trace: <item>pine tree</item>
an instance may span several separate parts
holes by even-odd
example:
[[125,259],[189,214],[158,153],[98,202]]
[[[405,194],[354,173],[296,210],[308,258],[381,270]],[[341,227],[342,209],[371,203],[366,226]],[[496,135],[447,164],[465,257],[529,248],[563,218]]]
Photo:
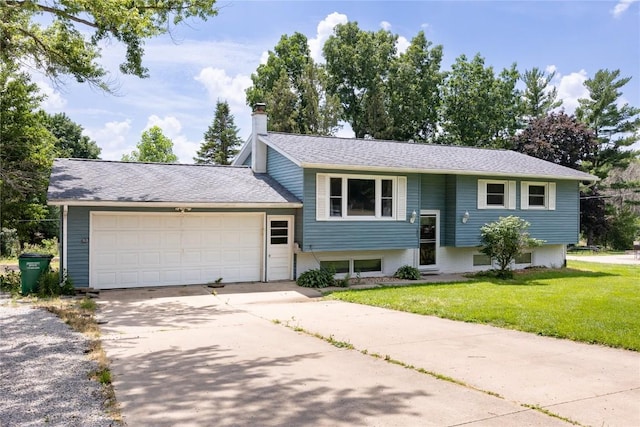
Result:
[[211,164],[228,165],[233,157],[237,154],[241,140],[238,136],[238,130],[234,123],[234,116],[230,114],[230,109],[227,102],[217,101],[213,122],[204,134],[204,140],[194,160],[196,164]]

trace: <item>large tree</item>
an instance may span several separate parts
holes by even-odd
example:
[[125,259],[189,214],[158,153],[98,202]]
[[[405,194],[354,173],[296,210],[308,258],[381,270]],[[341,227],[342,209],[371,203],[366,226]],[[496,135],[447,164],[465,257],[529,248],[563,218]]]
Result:
[[142,64],[145,40],[171,31],[172,26],[193,18],[206,19],[217,14],[214,0],[132,0],[128,2],[112,1],[57,0],[43,1],[5,0],[0,3],[0,62],[34,66],[56,80],[68,74],[80,82],[89,82],[105,90],[110,90],[107,72],[99,62],[101,43],[115,41],[124,45],[126,50],[125,58],[120,65],[120,72],[146,78],[148,71]]
[[87,136],[83,134],[83,127],[74,122],[64,113],[59,113],[51,115],[41,111],[41,119],[43,124],[53,135],[56,139],[55,144],[57,157],[72,158],[98,159],[100,155],[101,149],[96,143]]
[[519,74],[514,64],[496,76],[492,66],[486,67],[483,57],[477,54],[470,62],[464,54],[457,58],[445,81],[443,88],[443,103],[441,124],[443,132],[441,141],[450,144],[486,147],[504,147],[519,127],[521,113],[520,94],[516,87]]
[[389,104],[389,95],[387,91],[387,83],[392,61],[396,54],[396,36],[387,31],[369,32],[361,30],[355,21],[336,26],[334,33],[325,43],[323,49],[328,79],[327,92],[338,97],[342,107],[342,119],[350,124],[357,138],[362,138],[368,135],[375,138],[387,138],[391,122],[388,112]]
[[[620,102],[621,93],[620,89],[629,82],[630,77],[620,78],[620,70],[605,70],[598,70],[593,78],[584,82],[590,97],[578,100],[580,104],[576,111],[576,116],[594,131],[598,142],[598,151],[592,163],[588,166],[590,172],[605,180],[614,169],[625,169],[639,152],[629,149],[630,145],[640,140],[640,109]],[[607,211],[611,212],[604,199],[610,191],[602,181],[583,192],[581,206],[581,222],[589,243],[607,243],[607,234],[611,234],[616,223],[606,220]],[[627,191],[632,193],[640,189],[638,182],[620,180],[614,184],[618,187],[624,187]],[[622,211],[620,207],[620,214],[627,214]],[[620,203],[625,205],[625,199]]]
[[173,142],[167,137],[163,133],[159,126],[154,126],[142,133],[141,140],[137,145],[137,149],[128,154],[122,155],[122,161],[130,162],[172,163],[178,160],[177,156],[173,153]]
[[525,88],[522,94],[522,113],[525,119],[530,120],[546,116],[554,109],[561,106],[563,101],[557,98],[557,89],[550,84],[555,76],[555,71],[547,73],[535,67],[530,70],[526,70],[521,77],[525,85]]
[[20,243],[34,240],[41,227],[41,221],[47,217],[46,192],[50,170],[55,151],[53,135],[47,130],[40,119],[39,108],[42,97],[38,92],[37,86],[30,81],[29,76],[9,67],[0,66],[0,229],[16,229]]
[[260,65],[252,77],[253,84],[246,92],[247,104],[251,106],[257,103],[266,103],[269,109],[269,130],[293,133],[331,135],[338,129],[338,120],[339,104],[337,98],[327,95],[325,90],[326,82],[323,69],[316,64],[311,57],[306,36],[295,32],[292,36],[283,35],[273,51],[269,51],[267,62]]
[[433,46],[426,38],[422,30],[412,40],[407,51],[399,55],[392,63],[388,85],[388,91],[390,95],[389,113],[391,120],[391,131],[389,137],[394,140],[432,142],[437,132],[438,116],[441,103],[440,89],[445,75],[440,69],[443,52],[442,45]]
[[213,122],[208,128],[204,135],[204,140],[194,160],[197,164],[210,164],[229,165],[231,160],[237,153],[241,140],[238,136],[238,130],[234,122],[234,116],[230,113],[230,109],[227,102],[217,101]]

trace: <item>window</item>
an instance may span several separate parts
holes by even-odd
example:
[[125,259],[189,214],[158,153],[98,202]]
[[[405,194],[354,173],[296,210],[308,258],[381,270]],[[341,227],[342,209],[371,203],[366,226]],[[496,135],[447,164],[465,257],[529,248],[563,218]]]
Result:
[[324,270],[333,271],[334,273],[343,274],[349,273],[350,269],[350,260],[338,260],[336,261],[320,261],[320,268]]
[[474,254],[473,257],[473,266],[488,266],[492,265],[492,261],[490,257],[484,254]]
[[272,245],[277,244],[288,244],[288,221],[284,220],[271,220],[270,223],[270,241]]
[[533,210],[537,209],[544,210],[555,210],[556,198],[556,183],[550,182],[527,182],[523,181],[521,184],[521,209],[526,210],[530,209]]
[[329,219],[370,219],[406,220],[406,177],[369,176],[365,175],[339,175],[317,174],[317,198],[316,215],[318,220]]
[[526,253],[522,253],[516,256],[514,260],[515,264],[532,264],[532,255],[531,251]]
[[375,273],[382,273],[382,258],[373,258],[371,259],[358,259],[336,260],[332,260],[320,261],[320,268],[335,272],[337,274],[342,274]]
[[480,179],[478,182],[478,209],[515,209],[516,191],[516,181],[486,180]]

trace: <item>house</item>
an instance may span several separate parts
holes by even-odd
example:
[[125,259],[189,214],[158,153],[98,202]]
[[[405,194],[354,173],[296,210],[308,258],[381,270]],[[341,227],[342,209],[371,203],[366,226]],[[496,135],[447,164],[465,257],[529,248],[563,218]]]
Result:
[[490,268],[492,261],[478,251],[481,226],[502,216],[515,215],[531,222],[530,235],[546,242],[516,260],[517,266],[563,266],[567,244],[577,243],[579,232],[579,183],[596,181],[594,176],[511,151],[385,141],[299,135],[267,132],[267,116],[261,104],[253,114],[253,133],[231,166],[131,163],[91,160],[57,159],[54,163],[48,194],[49,204],[61,206],[61,264],[77,286],[102,289],[215,282],[270,281],[294,279],[306,270],[322,267],[332,268],[339,274],[392,275],[398,267],[408,264],[433,273],[465,272]]

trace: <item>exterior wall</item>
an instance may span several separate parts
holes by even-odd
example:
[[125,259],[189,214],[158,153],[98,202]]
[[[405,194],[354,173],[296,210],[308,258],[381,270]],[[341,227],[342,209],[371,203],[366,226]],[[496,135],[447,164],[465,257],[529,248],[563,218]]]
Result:
[[[106,207],[80,207],[70,206],[68,212],[67,229],[67,271],[69,276],[73,282],[75,287],[89,287],[89,282],[90,212],[95,211],[106,212],[104,211],[117,212],[160,212],[175,213],[175,210],[171,208],[128,208]],[[200,209],[194,208],[191,212],[212,212],[265,212],[269,215],[297,215],[298,209]]]
[[[407,217],[403,220],[348,220],[342,221],[338,220],[316,221],[316,173],[334,173],[357,174],[352,171],[304,169],[304,206],[302,210],[302,222],[298,222],[297,226],[302,228],[302,235],[298,241],[303,252],[316,252],[366,250],[378,250],[418,248],[418,234],[419,220],[412,224],[408,221],[412,212],[420,210],[420,189],[421,179],[419,174],[407,174]],[[375,175],[399,176],[397,174],[376,173]]]
[[451,228],[451,224],[446,224],[447,212],[447,190],[446,183],[447,177],[444,175],[431,175],[425,174],[421,176],[421,189],[420,210],[436,210],[440,211],[440,245],[446,245],[446,230]]
[[[578,183],[574,181],[554,181],[556,185],[556,210],[521,210],[520,205],[521,190],[520,186],[521,180],[516,180],[516,209],[477,209],[477,202],[478,193],[477,186],[478,179],[506,179],[503,177],[453,176],[447,178],[447,208],[445,238],[445,246],[468,247],[474,247],[480,245],[480,229],[484,224],[495,221],[504,216],[515,215],[531,223],[529,230],[532,237],[544,240],[548,244],[563,244],[576,243],[579,236],[579,198]],[[470,217],[466,224],[461,223],[461,218],[465,211],[469,211]],[[455,180],[455,191],[449,191],[453,185]],[[527,178],[526,181],[536,181]],[[448,198],[454,198],[454,203]]]
[[252,161],[252,157],[250,153],[242,164],[243,166],[247,166],[251,167]]
[[301,168],[279,153],[272,148],[268,147],[267,173],[293,194],[299,199],[302,200],[303,194],[303,172]]
[[[344,251],[328,252],[324,252],[315,254],[307,253],[299,253],[296,257],[296,279],[301,274],[307,270],[320,268],[320,261],[355,259],[378,258],[382,258],[382,273],[362,273],[362,277],[392,276],[400,266],[413,264],[414,252],[413,248],[404,250],[374,251],[360,251],[348,252]],[[335,275],[339,277],[343,275]]]
[[[481,253],[475,248],[467,248],[441,247],[438,253],[438,271],[441,273],[459,273],[481,271],[495,268],[495,266],[473,266],[473,255]],[[556,244],[552,245],[543,245],[532,250],[532,264],[513,265],[514,268],[524,268],[528,266],[542,266],[550,268],[562,267],[564,265],[566,256],[565,245],[561,244]]]

